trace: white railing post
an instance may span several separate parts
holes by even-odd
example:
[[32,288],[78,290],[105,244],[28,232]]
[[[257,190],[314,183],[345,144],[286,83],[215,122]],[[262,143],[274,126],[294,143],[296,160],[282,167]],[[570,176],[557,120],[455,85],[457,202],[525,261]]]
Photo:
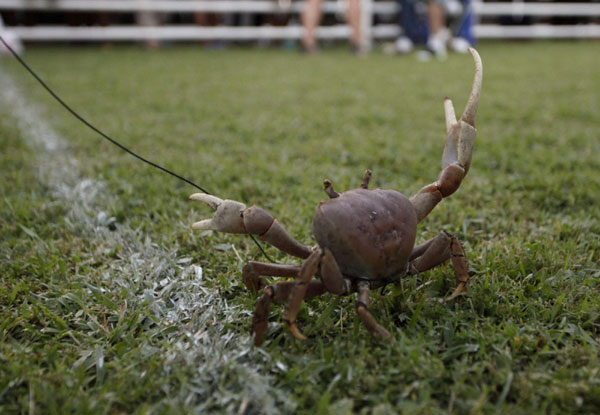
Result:
[[372,35],[373,13],[373,0],[360,0],[360,46],[361,52],[369,52],[372,47],[373,36]]

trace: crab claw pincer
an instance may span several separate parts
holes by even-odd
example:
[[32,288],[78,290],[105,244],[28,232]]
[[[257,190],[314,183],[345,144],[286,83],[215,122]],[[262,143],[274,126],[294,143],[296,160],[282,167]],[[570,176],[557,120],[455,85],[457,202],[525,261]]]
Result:
[[475,126],[475,119],[480,98],[483,72],[481,59],[477,51],[473,48],[468,48],[475,62],[475,74],[471,93],[464,111],[461,117],[461,120],[472,126]]
[[189,200],[198,200],[210,206],[215,212],[213,218],[195,222],[190,227],[195,230],[212,230],[231,233],[247,233],[244,225],[242,213],[247,207],[242,203],[231,200],[223,200],[217,197],[211,195],[200,193],[196,193],[189,196]]

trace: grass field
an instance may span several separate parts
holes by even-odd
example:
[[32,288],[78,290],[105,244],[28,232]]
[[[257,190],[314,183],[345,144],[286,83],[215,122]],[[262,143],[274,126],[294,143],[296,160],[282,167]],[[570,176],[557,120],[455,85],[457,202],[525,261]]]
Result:
[[[240,282],[243,263],[262,256],[248,237],[190,231],[188,224],[211,215],[210,210],[186,199],[195,189],[143,164],[102,140],[61,109],[12,59],[0,60],[0,414],[59,414],[274,413],[327,414],[599,413],[600,409],[600,81],[598,43],[542,43],[484,43],[479,48],[484,64],[484,86],[478,117],[478,139],[471,170],[458,192],[438,206],[419,228],[419,242],[446,228],[463,241],[473,274],[468,294],[448,304],[440,302],[456,286],[450,264],[373,294],[372,314],[394,335],[389,343],[371,338],[356,317],[353,298],[324,297],[307,302],[300,311],[299,324],[309,341],[297,342],[280,325],[281,306],[273,307],[267,340],[262,348],[253,348],[248,334],[256,297]],[[359,186],[365,167],[373,170],[372,186],[397,189],[408,195],[437,178],[444,141],[443,97],[450,96],[460,112],[468,96],[474,68],[470,56],[451,56],[447,62],[418,63],[414,58],[389,57],[376,53],[364,60],[333,49],[312,58],[275,50],[230,50],[216,53],[189,46],[151,52],[133,47],[95,48],[30,48],[25,58],[62,97],[97,126],[145,156],[192,179],[216,195],[259,205],[273,213],[298,240],[312,245],[311,222],[315,207],[326,198],[320,184],[329,177],[339,191]],[[267,253],[281,263],[297,263],[270,247]]]

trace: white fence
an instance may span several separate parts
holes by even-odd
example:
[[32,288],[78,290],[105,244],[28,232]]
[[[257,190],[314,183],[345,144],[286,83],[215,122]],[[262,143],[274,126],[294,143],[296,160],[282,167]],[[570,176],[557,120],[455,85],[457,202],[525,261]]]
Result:
[[[171,25],[149,26],[127,25],[97,26],[8,26],[20,39],[27,41],[123,41],[156,39],[173,41],[221,39],[230,40],[297,39],[302,36],[302,27],[296,24],[283,27],[261,26],[228,26],[208,27],[193,25]],[[116,13],[150,11],[165,13],[186,13],[201,12],[220,13],[299,14],[304,6],[303,2],[256,0],[0,0],[0,11],[62,11],[109,12]],[[596,24],[560,25],[539,24],[521,25],[504,25],[485,23],[475,24],[474,31],[477,38],[600,38],[600,3],[526,3],[519,1],[508,3],[473,1],[472,6],[477,18],[486,18],[502,16],[511,16],[540,18],[555,17],[588,17],[596,20]],[[395,24],[374,24],[376,15],[389,16],[398,12],[398,5],[392,1],[361,0],[361,31],[363,45],[369,47],[373,39],[396,38],[402,30]],[[332,39],[349,37],[350,29],[346,24],[319,27],[316,37]],[[334,1],[328,0],[323,3],[323,12],[341,14],[345,11],[344,0]]]

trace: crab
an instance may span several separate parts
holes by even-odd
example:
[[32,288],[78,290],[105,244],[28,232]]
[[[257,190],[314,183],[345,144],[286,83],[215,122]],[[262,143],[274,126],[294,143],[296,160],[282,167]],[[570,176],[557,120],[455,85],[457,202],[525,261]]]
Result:
[[[286,265],[251,261],[243,267],[242,275],[244,283],[249,289],[263,292],[256,306],[251,327],[255,345],[261,345],[267,332],[270,307],[273,302],[284,303],[283,320],[293,336],[301,341],[307,339],[296,326],[296,319],[303,300],[330,293],[342,296],[358,293],[356,307],[359,318],[370,333],[383,338],[391,337],[389,331],[380,325],[369,310],[370,290],[400,282],[402,278],[429,270],[449,260],[453,263],[457,287],[445,301],[451,301],[466,290],[469,276],[465,253],[458,239],[449,232],[443,231],[428,241],[415,246],[417,226],[438,203],[455,192],[469,170],[476,136],[475,121],[482,83],[482,64],[477,50],[470,48],[475,64],[475,73],[471,93],[462,116],[457,120],[451,99],[445,98],[444,103],[447,137],[442,159],[442,170],[437,181],[422,188],[409,199],[396,190],[368,189],[371,172],[367,169],[359,188],[340,193],[336,192],[330,180],[325,180],[323,187],[330,199],[319,204],[313,222],[313,233],[318,245],[311,247],[296,241],[270,213],[257,206],[248,207],[239,201],[223,200],[210,194],[198,193],[191,195],[189,199],[204,202],[215,211],[214,217],[191,224],[192,229],[256,235],[262,240],[288,254],[304,260],[303,265]],[[294,280],[267,285],[264,276],[288,277]]]

